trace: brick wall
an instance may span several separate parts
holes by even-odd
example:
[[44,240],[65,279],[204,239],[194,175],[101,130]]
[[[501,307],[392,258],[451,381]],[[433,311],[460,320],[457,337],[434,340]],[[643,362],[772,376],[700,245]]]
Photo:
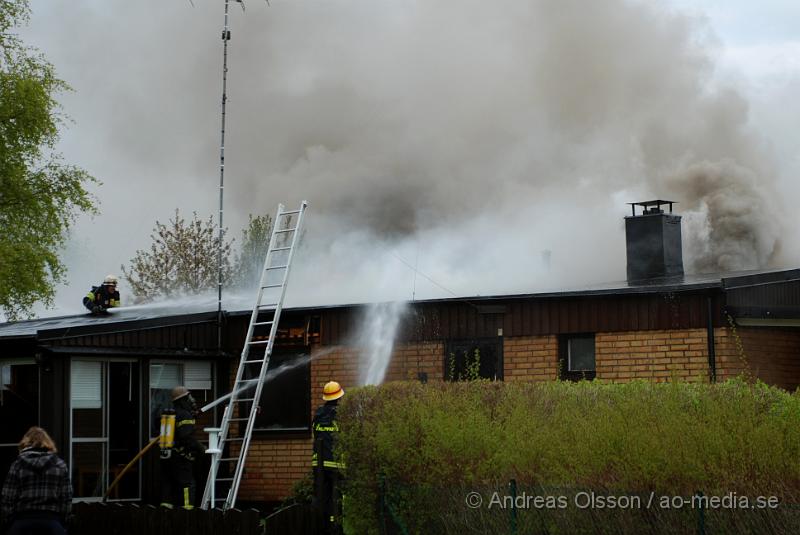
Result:
[[506,337],[503,341],[504,381],[525,381],[556,380],[558,373],[558,338],[554,335],[546,336]]
[[734,331],[729,328],[717,329],[717,377],[719,381],[734,377],[747,369],[754,376],[769,384],[792,390],[800,386],[800,330],[756,327],[739,327]]
[[[360,380],[360,352],[358,348],[347,346],[328,347],[312,346],[311,383],[312,414],[321,402],[322,391],[325,384],[332,380],[338,381],[344,388],[358,384]],[[439,341],[399,344],[394,349],[386,372],[385,381],[408,380],[418,380],[418,373],[425,372],[429,380],[441,380],[443,376],[443,367],[444,345]]]
[[641,331],[596,334],[596,377],[603,380],[622,381],[641,378],[661,382],[669,380],[673,376],[683,380],[696,381],[708,381],[708,360],[707,335],[704,329],[681,330]]
[[254,434],[249,451],[239,493],[239,499],[246,501],[276,501],[281,500],[292,494],[292,486],[310,472],[312,447],[310,438],[273,438],[263,439]]

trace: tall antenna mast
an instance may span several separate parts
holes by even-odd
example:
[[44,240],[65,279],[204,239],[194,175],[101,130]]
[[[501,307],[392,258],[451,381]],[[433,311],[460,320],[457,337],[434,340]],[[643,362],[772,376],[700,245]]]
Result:
[[[218,227],[218,312],[217,318],[218,328],[218,349],[222,348],[222,300],[223,278],[223,264],[222,253],[224,232],[223,227],[223,213],[225,156],[224,152],[225,148],[226,103],[227,97],[226,91],[227,81],[227,56],[228,42],[231,36],[229,28],[229,6],[230,0],[224,0],[224,24],[222,34],[223,50],[222,88],[221,111],[220,161],[219,200]],[[242,0],[235,0],[241,4],[244,11],[244,4]]]
[[222,300],[223,278],[222,250],[223,242],[223,213],[224,181],[224,159],[225,137],[226,103],[227,97],[226,93],[227,75],[227,51],[230,34],[228,23],[229,13],[229,0],[225,0],[224,5],[224,23],[222,35],[223,45],[222,93],[221,104],[221,125],[220,158],[219,204],[218,221],[218,297],[218,313],[217,317],[218,329],[218,349],[222,348]]

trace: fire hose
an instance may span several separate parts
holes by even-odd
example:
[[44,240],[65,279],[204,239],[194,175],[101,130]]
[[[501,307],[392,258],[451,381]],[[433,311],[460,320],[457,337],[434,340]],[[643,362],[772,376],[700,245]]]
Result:
[[108,488],[105,493],[103,500],[105,502],[112,491],[122,478],[135,463],[148,451],[156,444],[159,442],[160,437],[155,437],[131,460],[117,476]]

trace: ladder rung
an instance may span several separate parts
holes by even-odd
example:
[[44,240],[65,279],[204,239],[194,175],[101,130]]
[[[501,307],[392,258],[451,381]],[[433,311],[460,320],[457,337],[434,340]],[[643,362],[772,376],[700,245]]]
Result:
[[260,287],[263,289],[275,288],[278,288],[283,286],[283,284],[273,284],[264,286]]
[[278,266],[270,266],[265,269],[268,270],[273,270],[280,269],[284,269],[288,268],[288,265],[280,265]]
[[263,340],[259,341],[254,341],[248,342],[248,345],[259,345],[268,344],[269,342],[269,340]]
[[295,210],[291,211],[288,211],[279,213],[278,216],[278,217],[286,215],[290,215],[299,213],[302,211],[300,210]]
[[234,401],[239,402],[250,402],[255,400],[255,398],[238,398]]
[[263,358],[262,360],[252,360],[244,361],[243,364],[264,363],[262,362],[264,362]]
[[278,251],[290,250],[293,247],[289,246],[284,246],[286,247],[280,247],[274,248],[269,251],[270,253]]
[[280,230],[276,230],[275,233],[281,233],[292,232],[296,230],[296,226],[295,228],[285,229]]
[[247,418],[233,418],[229,419],[229,422],[248,421],[249,421],[249,417]]
[[[222,481],[233,481],[234,478],[216,478],[216,480],[217,482]],[[217,501],[219,500],[214,500]]]
[[228,458],[222,458],[217,461],[221,462],[227,462],[237,460],[240,458],[238,457],[232,457]]
[[270,303],[266,304],[258,305],[258,308],[263,308],[277,306],[277,303]]
[[225,442],[239,442],[244,440],[244,437],[236,437],[234,438],[227,438],[226,437]]

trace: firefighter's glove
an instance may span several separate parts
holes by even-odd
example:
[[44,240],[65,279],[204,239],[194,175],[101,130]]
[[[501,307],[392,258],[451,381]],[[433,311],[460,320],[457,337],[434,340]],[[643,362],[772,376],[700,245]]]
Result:
[[95,305],[92,310],[93,313],[98,314],[105,312],[105,308],[103,306],[99,305]]

